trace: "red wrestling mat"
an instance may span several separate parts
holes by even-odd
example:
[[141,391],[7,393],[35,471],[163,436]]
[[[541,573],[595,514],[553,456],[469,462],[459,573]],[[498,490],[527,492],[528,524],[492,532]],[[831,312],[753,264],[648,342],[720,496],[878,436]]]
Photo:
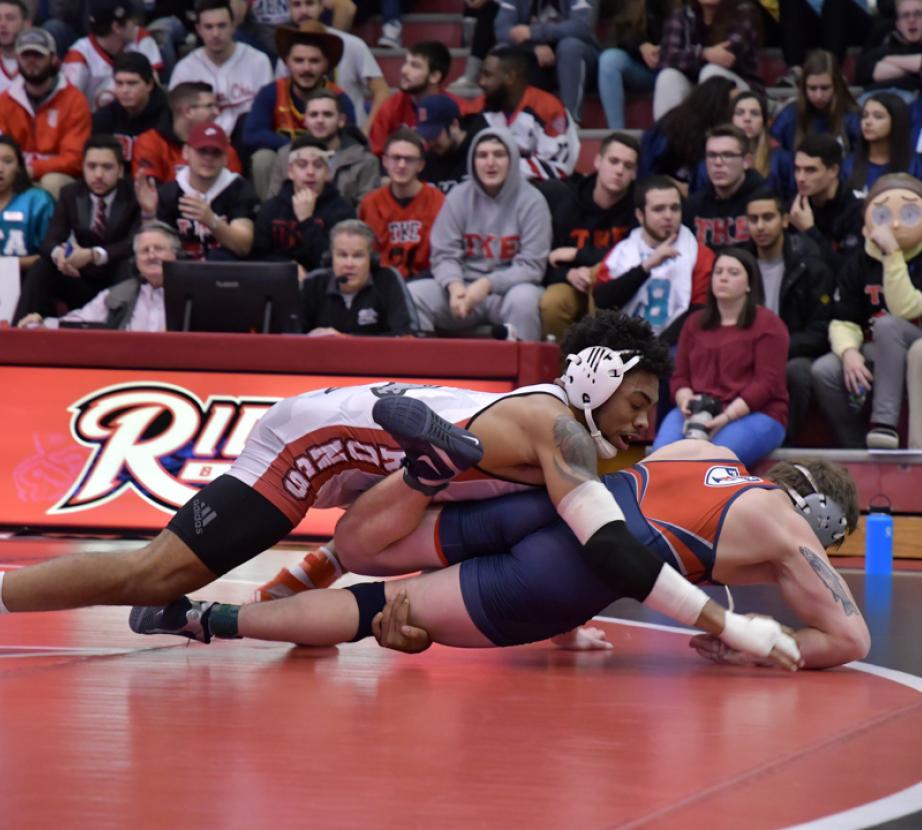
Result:
[[[504,650],[465,651],[436,647],[419,657],[386,652],[367,642],[324,651],[241,641],[189,646],[167,637],[138,638],[128,631],[126,609],[101,609],[0,617],[0,825],[13,828],[307,827],[316,828],[519,828],[523,830],[635,828],[780,828],[810,822],[816,829],[832,825],[816,820],[890,797],[834,826],[859,827],[922,807],[922,786],[893,798],[922,780],[922,680],[894,672],[891,679],[855,669],[790,674],[710,665],[687,648],[687,635],[644,627],[604,623],[616,648],[609,653],[565,653],[544,645]],[[293,553],[265,555],[212,587],[209,596],[236,599]],[[33,544],[0,545],[0,562],[9,567]]]

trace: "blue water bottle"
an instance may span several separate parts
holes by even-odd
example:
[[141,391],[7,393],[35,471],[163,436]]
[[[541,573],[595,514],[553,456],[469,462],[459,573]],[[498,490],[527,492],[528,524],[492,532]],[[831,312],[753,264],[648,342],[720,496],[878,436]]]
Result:
[[[867,575],[892,575],[893,559],[893,518],[891,514],[891,506],[888,497],[880,495],[874,497],[869,505],[866,526],[865,568]],[[875,499],[885,499],[886,504],[874,503]]]

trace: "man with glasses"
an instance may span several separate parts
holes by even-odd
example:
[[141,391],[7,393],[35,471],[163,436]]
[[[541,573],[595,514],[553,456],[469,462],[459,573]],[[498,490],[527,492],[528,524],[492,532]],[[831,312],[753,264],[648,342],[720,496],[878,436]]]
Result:
[[687,205],[685,223],[694,230],[698,244],[718,249],[746,242],[750,239],[746,209],[750,196],[765,185],[763,177],[751,167],[752,160],[749,140],[742,130],[730,123],[713,128],[707,134],[705,158],[708,182],[705,188],[692,196]]
[[143,225],[135,235],[132,244],[137,274],[101,292],[85,305],[58,318],[44,318],[38,313],[29,314],[19,321],[18,326],[28,328],[44,327],[53,328],[76,324],[95,324],[102,327],[120,330],[155,332],[165,331],[165,311],[163,285],[163,262],[175,260],[181,250],[181,243],[175,231],[164,223],[152,221]]
[[390,182],[365,196],[359,207],[358,216],[370,226],[376,237],[376,246],[381,262],[399,271],[405,279],[429,275],[430,261],[429,239],[431,231],[445,198],[437,188],[420,180],[419,175],[424,165],[424,145],[422,139],[409,128],[400,128],[390,136],[384,147],[383,163]]
[[256,225],[255,256],[260,259],[296,261],[302,268],[302,276],[322,266],[325,254],[329,251],[329,229],[341,221],[355,217],[355,211],[351,203],[341,196],[331,182],[330,153],[322,142],[306,134],[297,138],[291,144],[288,162],[288,178],[277,195],[266,201],[260,210]]
[[[194,126],[214,119],[219,112],[213,88],[205,82],[190,82],[180,84],[171,89],[168,96],[170,115],[157,127],[141,133],[134,142],[132,164],[132,175],[136,179],[140,176],[153,180],[153,184],[164,184],[175,180],[178,170],[186,164],[183,155],[183,146]],[[232,172],[240,173],[242,168],[239,157],[231,146],[228,150],[227,168]]]

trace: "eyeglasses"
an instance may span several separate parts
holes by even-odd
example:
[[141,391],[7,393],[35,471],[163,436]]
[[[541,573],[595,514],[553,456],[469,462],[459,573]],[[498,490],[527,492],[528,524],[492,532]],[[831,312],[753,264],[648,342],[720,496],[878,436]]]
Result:
[[387,153],[384,158],[396,164],[405,164],[409,165],[418,163],[422,161],[421,156],[412,156],[393,154]]
[[736,159],[742,158],[744,154],[739,152],[731,152],[727,151],[723,152],[709,152],[704,153],[707,161],[719,162],[727,164]]

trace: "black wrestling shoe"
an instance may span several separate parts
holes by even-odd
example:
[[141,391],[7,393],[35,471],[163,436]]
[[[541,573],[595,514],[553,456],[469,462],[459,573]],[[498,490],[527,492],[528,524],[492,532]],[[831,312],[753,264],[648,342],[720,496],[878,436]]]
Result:
[[215,602],[193,601],[184,596],[164,606],[134,606],[130,612],[129,623],[131,630],[136,633],[148,635],[157,634],[170,634],[184,637],[208,644],[212,638],[207,623],[207,615]]
[[375,402],[372,412],[373,419],[397,441],[406,454],[403,464],[405,468],[404,478],[408,485],[427,495],[432,495],[447,486],[448,482],[458,474],[475,465],[482,459],[483,449],[478,438],[471,433],[446,421],[420,400],[405,396],[387,396]]

